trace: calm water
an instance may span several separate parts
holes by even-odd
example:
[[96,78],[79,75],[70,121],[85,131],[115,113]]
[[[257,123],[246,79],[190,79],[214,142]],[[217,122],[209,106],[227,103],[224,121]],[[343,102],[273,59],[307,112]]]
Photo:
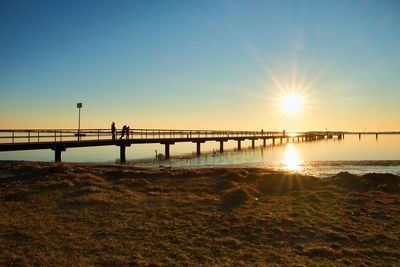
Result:
[[[372,135],[362,136],[360,141],[357,135],[346,135],[344,140],[333,139],[308,142],[293,142],[278,144],[274,146],[269,142],[265,148],[261,146],[263,141],[256,142],[257,148],[251,149],[251,141],[242,142],[242,151],[236,151],[237,142],[231,141],[224,144],[225,153],[221,154],[217,152],[219,148],[219,142],[208,142],[202,145],[202,156],[195,158],[195,144],[191,143],[174,144],[171,148],[171,160],[155,160],[155,153],[164,153],[164,146],[155,144],[135,145],[127,149],[127,156],[128,164],[133,164],[139,166],[146,166],[199,167],[225,166],[230,165],[252,167],[262,167],[299,172],[305,174],[324,176],[344,171],[348,171],[352,173],[381,172],[388,172],[400,175],[400,135],[382,135],[377,139]],[[63,153],[63,160],[67,162],[114,162],[118,159],[119,153],[118,147],[110,147],[78,148],[72,148]],[[53,161],[53,151],[48,150],[39,151],[0,152],[0,160],[26,160]]]

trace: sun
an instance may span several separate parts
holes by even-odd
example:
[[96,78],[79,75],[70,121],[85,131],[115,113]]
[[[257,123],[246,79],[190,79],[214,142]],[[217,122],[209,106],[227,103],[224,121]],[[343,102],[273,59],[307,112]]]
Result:
[[296,93],[288,93],[284,95],[281,102],[281,106],[283,110],[284,111],[289,114],[295,114],[299,113],[302,109],[304,104],[303,97]]

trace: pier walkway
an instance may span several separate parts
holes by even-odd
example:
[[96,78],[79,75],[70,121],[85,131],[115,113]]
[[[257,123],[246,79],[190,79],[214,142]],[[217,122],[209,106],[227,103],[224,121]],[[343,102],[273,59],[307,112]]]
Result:
[[309,141],[336,137],[340,139],[344,137],[344,132],[334,132],[328,131],[320,132],[316,131],[310,132],[304,132],[288,133],[264,131],[230,131],[208,130],[176,130],[154,129],[131,129],[128,136],[125,135],[121,140],[121,130],[117,130],[117,136],[115,140],[112,139],[112,132],[108,129],[82,129],[78,131],[75,129],[55,129],[51,130],[47,129],[31,130],[0,130],[0,151],[15,151],[26,150],[49,149],[53,150],[55,154],[55,162],[62,162],[61,154],[69,148],[101,146],[106,146],[115,145],[120,147],[120,163],[126,163],[126,148],[134,144],[140,144],[157,143],[165,146],[165,157],[167,160],[170,156],[170,146],[179,142],[190,142],[196,144],[196,152],[199,156],[201,152],[201,144],[209,141],[220,142],[220,152],[224,152],[224,142],[231,141],[237,141],[237,148],[241,150],[241,142],[247,140],[251,140],[254,149],[256,140],[261,140],[265,146],[268,139],[272,140],[273,145],[276,141],[281,143],[291,141]]

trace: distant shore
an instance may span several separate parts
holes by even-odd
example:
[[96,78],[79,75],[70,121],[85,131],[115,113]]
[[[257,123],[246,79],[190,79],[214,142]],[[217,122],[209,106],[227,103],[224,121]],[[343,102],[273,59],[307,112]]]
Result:
[[315,177],[259,168],[216,167],[212,168],[144,168],[111,164],[60,164],[36,162],[0,161],[0,265],[133,265],[137,266],[158,265],[224,265],[228,266],[271,265],[395,265],[400,257],[400,177],[392,174],[373,174],[355,175],[344,172],[323,179]]

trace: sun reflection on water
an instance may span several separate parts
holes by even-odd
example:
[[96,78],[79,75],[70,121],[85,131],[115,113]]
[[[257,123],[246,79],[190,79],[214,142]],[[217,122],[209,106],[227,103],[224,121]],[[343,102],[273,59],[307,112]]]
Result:
[[299,171],[302,169],[301,164],[302,162],[299,160],[297,152],[294,145],[292,144],[288,144],[286,148],[285,155],[285,159],[283,160],[284,166],[285,169],[291,171]]

